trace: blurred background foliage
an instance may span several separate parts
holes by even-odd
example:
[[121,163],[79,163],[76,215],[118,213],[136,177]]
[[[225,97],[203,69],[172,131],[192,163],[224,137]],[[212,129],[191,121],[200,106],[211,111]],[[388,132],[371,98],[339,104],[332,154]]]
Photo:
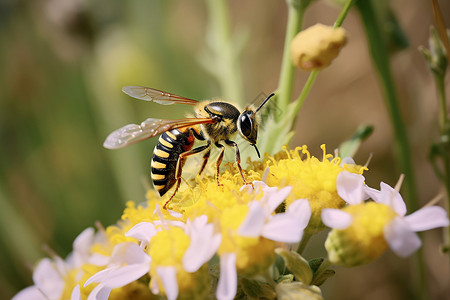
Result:
[[[145,85],[199,100],[236,95],[241,103],[250,102],[261,93],[268,94],[277,88],[286,22],[286,5],[284,1],[233,0],[228,2],[232,34],[243,44],[237,67],[241,79],[241,95],[222,89],[218,81],[223,71],[211,62],[211,15],[206,2],[197,0],[122,1],[116,0],[1,0],[0,8],[0,296],[7,298],[31,283],[31,269],[40,257],[54,253],[64,257],[70,252],[73,240],[82,230],[98,221],[105,226],[117,222],[127,200],[142,202],[149,179],[149,168],[154,139],[117,151],[106,150],[101,146],[107,134],[127,123],[138,123],[148,117],[175,118],[184,116],[185,108],[178,106],[166,107],[131,99],[120,91],[124,85]],[[376,186],[382,180],[393,186],[399,175],[392,149],[392,132],[358,14],[353,10],[342,25],[349,33],[349,43],[331,66],[321,72],[299,115],[292,146],[305,144],[317,155],[321,155],[319,145],[326,142],[329,153],[352,134],[361,123],[375,126],[374,134],[364,143],[355,157],[362,164],[374,153],[366,178],[369,185]],[[409,48],[396,52],[392,62],[403,114],[409,133],[421,207],[437,195],[442,189],[427,159],[429,145],[437,136],[437,103],[432,77],[416,47],[427,44],[430,26],[433,22],[429,1],[390,0],[390,5],[409,41]],[[386,253],[380,260],[367,266],[339,270],[338,275],[324,286],[325,297],[336,299],[410,299],[412,292],[408,283],[408,261]],[[433,298],[442,299],[449,294],[449,257],[436,255],[442,232],[435,230],[423,236],[429,289]],[[333,24],[340,9],[327,1],[316,1],[306,13],[304,28],[316,23]],[[297,95],[307,78],[308,72],[297,72],[296,89]],[[317,246],[306,250],[306,256],[325,255],[319,241]],[[440,1],[446,23],[450,24],[450,2]]]

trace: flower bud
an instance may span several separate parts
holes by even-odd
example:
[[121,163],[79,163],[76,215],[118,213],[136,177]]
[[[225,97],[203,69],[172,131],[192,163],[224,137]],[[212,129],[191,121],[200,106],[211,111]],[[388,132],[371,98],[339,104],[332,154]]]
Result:
[[430,31],[429,45],[429,49],[422,47],[418,48],[423,54],[427,62],[428,66],[434,74],[442,77],[445,75],[448,64],[448,62],[446,54],[446,50],[435,28],[431,28]]
[[338,55],[341,48],[345,45],[347,40],[346,31],[342,28],[335,28],[321,24],[316,24],[298,33],[291,43],[291,55],[294,65],[305,70],[310,70],[318,68],[322,68],[328,66],[334,58]]
[[395,213],[391,208],[386,205],[373,202],[369,202],[364,204],[346,206],[343,210],[352,216],[353,220],[352,224],[347,229],[333,229],[329,234],[325,244],[330,262],[334,264],[350,267],[366,264],[376,259],[386,250],[388,245],[384,237],[383,229],[386,224],[395,217]]

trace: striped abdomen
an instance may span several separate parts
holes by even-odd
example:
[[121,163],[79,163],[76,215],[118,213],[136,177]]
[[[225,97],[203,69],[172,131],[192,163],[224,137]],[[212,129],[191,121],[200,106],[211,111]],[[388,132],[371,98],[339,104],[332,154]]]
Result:
[[162,197],[176,182],[176,172],[177,162],[181,153],[188,151],[191,149],[194,143],[194,136],[190,128],[184,128],[180,129],[175,129],[165,132],[160,136],[157,144],[154,150],[151,165],[151,175],[154,187]]

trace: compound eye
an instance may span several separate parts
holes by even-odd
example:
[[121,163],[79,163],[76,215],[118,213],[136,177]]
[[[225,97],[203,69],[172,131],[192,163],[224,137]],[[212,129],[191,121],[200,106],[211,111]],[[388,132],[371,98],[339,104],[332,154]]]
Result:
[[242,134],[246,137],[248,137],[251,135],[252,129],[252,121],[248,113],[245,113],[241,115],[239,119],[240,125],[240,130]]

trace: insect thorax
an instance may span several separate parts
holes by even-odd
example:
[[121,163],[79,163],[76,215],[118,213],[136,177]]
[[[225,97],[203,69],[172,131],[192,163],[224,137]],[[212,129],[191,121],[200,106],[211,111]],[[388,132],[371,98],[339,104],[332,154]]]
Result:
[[225,102],[206,102],[202,107],[197,107],[196,112],[197,117],[208,117],[215,118],[219,121],[217,123],[209,124],[201,124],[202,131],[206,138],[210,139],[213,143],[232,138],[236,134],[237,130],[237,124],[236,122],[238,118],[240,113],[238,109],[233,105],[229,103]]

